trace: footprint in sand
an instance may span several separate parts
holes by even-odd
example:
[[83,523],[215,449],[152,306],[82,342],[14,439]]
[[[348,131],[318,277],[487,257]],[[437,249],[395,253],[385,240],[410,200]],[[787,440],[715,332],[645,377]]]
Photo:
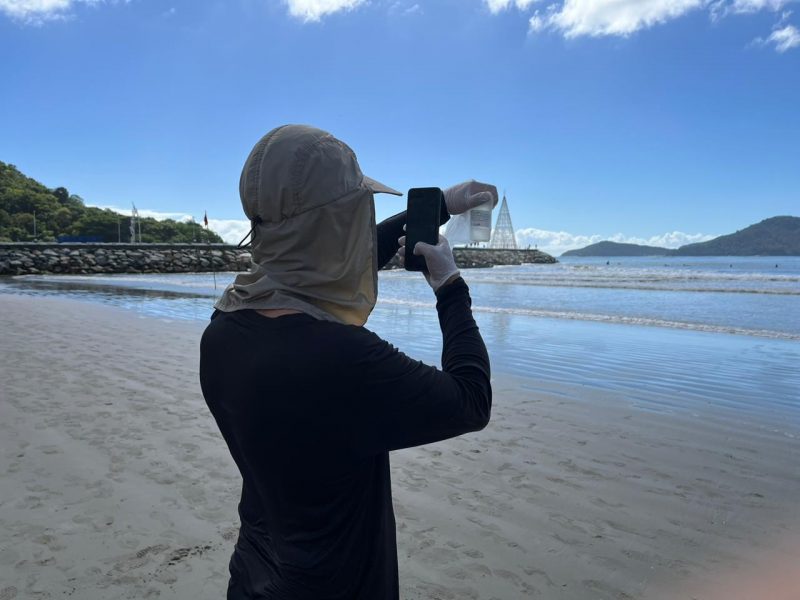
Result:
[[522,579],[516,574],[510,571],[502,569],[493,569],[494,576],[495,575],[514,584],[519,586],[522,582]]
[[14,586],[11,586],[0,589],[0,600],[12,600],[17,597],[18,589]]
[[633,600],[633,596],[626,593],[622,590],[615,588],[614,586],[607,583],[595,580],[586,579],[581,582],[584,587],[596,594],[601,594],[605,597],[610,597],[617,598],[620,600]]
[[131,570],[140,568],[149,562],[152,556],[162,553],[168,549],[168,545],[160,544],[146,547],[133,554],[116,561],[111,570],[124,573]]
[[37,544],[44,545],[48,547],[48,549],[54,552],[61,550],[67,547],[59,541],[55,536],[45,533],[41,534],[41,535],[34,537],[31,541]]
[[208,544],[202,545],[203,544],[192,547],[185,547],[174,550],[170,555],[165,558],[165,563],[170,566],[174,565],[190,556],[200,556],[212,549],[212,545]]
[[93,498],[107,498],[112,496],[114,488],[112,484],[105,480],[97,480],[85,486],[86,488]]
[[44,506],[44,504],[39,496],[28,495],[14,504],[14,507],[20,509],[35,509],[40,508]]

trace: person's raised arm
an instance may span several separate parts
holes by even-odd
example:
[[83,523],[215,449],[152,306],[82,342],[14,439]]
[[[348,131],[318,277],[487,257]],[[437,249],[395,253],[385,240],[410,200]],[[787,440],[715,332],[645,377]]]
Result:
[[[382,268],[394,257],[397,252],[399,247],[398,238],[404,235],[404,226],[406,223],[406,210],[386,219],[377,225],[377,243],[378,269]],[[443,199],[440,210],[440,226],[448,222],[450,218],[446,203]]]
[[436,293],[439,321],[443,338],[442,370],[411,359],[371,333],[364,331],[357,361],[358,381],[352,395],[353,401],[348,422],[357,452],[369,454],[434,442],[484,428],[489,421],[492,401],[489,357],[477,325],[472,316],[469,289],[456,268],[447,241],[442,237],[438,245],[419,248],[428,263],[428,280]]
[[377,225],[377,255],[378,269],[383,268],[394,256],[398,249],[397,239],[403,235],[403,227],[406,222],[406,210],[386,219]]
[[[440,225],[443,225],[449,221],[451,215],[461,214],[488,201],[493,201],[493,206],[497,204],[497,191],[495,186],[471,180],[450,187],[444,190],[444,198],[440,212],[441,216]],[[404,234],[403,227],[406,222],[406,213],[404,211],[386,219],[377,225],[377,245],[378,269],[384,267],[392,258],[399,249],[398,238]]]

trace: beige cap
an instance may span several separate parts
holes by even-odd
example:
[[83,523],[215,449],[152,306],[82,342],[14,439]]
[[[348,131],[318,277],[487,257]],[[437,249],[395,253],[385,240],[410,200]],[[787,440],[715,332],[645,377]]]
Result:
[[253,221],[257,217],[264,223],[275,223],[345,197],[360,188],[376,193],[403,194],[398,191],[362,174],[354,153],[350,147],[325,131],[305,125],[285,125],[270,131],[255,145],[244,166],[240,180],[240,196],[245,214]]
[[245,163],[240,180],[240,195],[244,211],[253,224],[251,249],[252,263],[250,272],[238,274],[214,306],[224,312],[248,309],[298,309],[316,318],[354,325],[364,325],[377,300],[377,240],[373,197],[375,193],[400,193],[363,175],[352,150],[345,144],[324,131],[303,125],[287,125],[271,131],[256,144]]

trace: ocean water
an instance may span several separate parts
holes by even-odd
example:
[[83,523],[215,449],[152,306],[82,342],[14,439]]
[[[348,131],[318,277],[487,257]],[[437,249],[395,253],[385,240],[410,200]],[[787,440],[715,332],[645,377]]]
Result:
[[[800,430],[800,257],[729,257],[695,258],[566,258],[556,265],[528,265],[466,270],[462,272],[472,291],[474,313],[489,348],[493,370],[550,382],[569,383],[612,391],[633,407],[657,411],[695,411],[707,406],[749,417],[772,415],[790,431]],[[154,318],[207,321],[214,301],[235,273],[197,274],[65,276],[30,276],[0,279],[0,293],[64,296],[121,307]],[[366,326],[411,356],[437,364],[441,347],[433,293],[419,274],[395,271],[379,273],[379,301]]]

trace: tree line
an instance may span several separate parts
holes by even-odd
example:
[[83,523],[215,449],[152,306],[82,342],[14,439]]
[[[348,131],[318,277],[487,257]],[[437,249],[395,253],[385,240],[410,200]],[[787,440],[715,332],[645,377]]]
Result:
[[[107,209],[86,206],[81,196],[72,194],[64,187],[48,188],[35,180],[24,175],[13,165],[0,161],[0,242],[12,242],[31,241],[52,242],[63,236],[95,238],[103,242],[130,242],[130,224],[131,218]],[[140,218],[142,243],[185,243],[200,242],[223,243],[222,239],[215,232],[202,228],[200,224],[181,222],[169,219],[159,221],[150,217]]]

